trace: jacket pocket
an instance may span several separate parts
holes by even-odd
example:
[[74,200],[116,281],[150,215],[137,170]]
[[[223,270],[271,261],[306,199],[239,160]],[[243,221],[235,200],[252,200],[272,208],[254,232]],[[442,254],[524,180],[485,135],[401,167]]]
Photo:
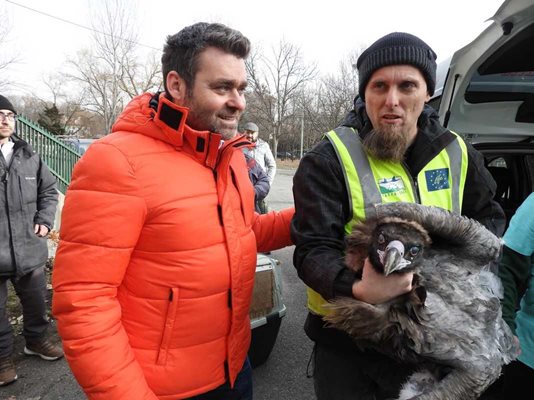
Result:
[[179,288],[171,288],[169,294],[169,302],[166,315],[165,322],[163,329],[162,339],[156,363],[159,365],[166,365],[167,356],[177,315],[179,296]]
[[21,198],[21,203],[24,204],[36,203],[37,199],[37,189],[38,191],[37,182],[37,177],[34,175],[19,175],[19,183]]

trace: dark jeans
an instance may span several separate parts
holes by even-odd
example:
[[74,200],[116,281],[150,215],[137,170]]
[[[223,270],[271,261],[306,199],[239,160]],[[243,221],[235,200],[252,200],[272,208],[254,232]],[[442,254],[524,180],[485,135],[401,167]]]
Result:
[[534,392],[534,370],[520,361],[513,361],[512,363],[504,367],[503,378],[503,399],[524,399],[531,398]]
[[362,352],[351,349],[343,350],[317,343],[314,348],[313,365],[313,373],[315,394],[318,400],[372,400],[396,398],[402,385],[411,373],[412,369],[374,351]]
[[211,391],[200,395],[189,398],[189,400],[253,400],[252,373],[252,369],[248,357],[247,357],[242,368],[237,377],[233,388],[231,388],[229,382],[227,382]]
[[520,361],[517,360],[503,367],[503,371],[501,377],[479,398],[482,400],[514,400],[531,399],[534,392],[534,370]]
[[43,266],[25,275],[19,279],[11,278],[0,278],[0,357],[12,356],[13,348],[13,344],[14,340],[11,326],[8,320],[6,309],[6,305],[8,293],[7,280],[10,279],[14,287],[16,293],[21,302],[23,313],[23,335],[28,343],[37,340],[45,335],[49,323],[46,313],[46,304],[45,300],[46,288],[46,280]]
[[257,200],[255,205],[256,211],[257,212],[260,214],[264,214],[268,213],[269,210],[266,202],[265,199],[261,199],[263,200]]

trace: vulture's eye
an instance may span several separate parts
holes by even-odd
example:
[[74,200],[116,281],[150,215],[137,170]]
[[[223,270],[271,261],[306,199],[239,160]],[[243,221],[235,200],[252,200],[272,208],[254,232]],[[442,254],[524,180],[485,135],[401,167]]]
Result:
[[380,233],[377,240],[380,245],[384,244],[386,240],[385,239],[384,235],[381,233]]
[[420,252],[421,248],[418,246],[412,246],[411,248],[410,246],[409,252],[410,256],[415,257]]

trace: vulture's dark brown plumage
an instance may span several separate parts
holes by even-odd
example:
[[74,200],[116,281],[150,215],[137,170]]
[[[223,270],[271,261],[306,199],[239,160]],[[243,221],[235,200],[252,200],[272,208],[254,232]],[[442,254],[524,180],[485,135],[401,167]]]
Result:
[[346,264],[356,270],[361,270],[365,257],[369,256],[372,266],[385,274],[411,270],[415,272],[413,291],[384,304],[372,305],[350,298],[339,298],[332,302],[332,314],[324,318],[332,325],[347,332],[361,346],[370,346],[396,359],[420,366],[419,370],[409,377],[397,399],[442,400],[461,400],[476,399],[499,376],[502,366],[517,357],[518,347],[510,330],[502,319],[499,299],[501,287],[497,276],[490,272],[488,265],[497,260],[501,247],[501,241],[478,222],[438,208],[409,203],[380,204],[376,208],[376,217],[356,226],[347,240]]

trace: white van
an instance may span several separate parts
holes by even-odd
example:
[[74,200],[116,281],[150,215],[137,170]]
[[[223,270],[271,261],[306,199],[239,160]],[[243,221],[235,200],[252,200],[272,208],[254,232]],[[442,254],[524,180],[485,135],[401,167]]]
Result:
[[453,56],[439,65],[435,94],[429,104],[437,109],[443,125],[461,135],[484,154],[488,168],[497,182],[496,200],[501,203],[509,220],[523,200],[534,190],[534,0],[506,0],[491,19],[492,23],[472,42],[455,52]]

